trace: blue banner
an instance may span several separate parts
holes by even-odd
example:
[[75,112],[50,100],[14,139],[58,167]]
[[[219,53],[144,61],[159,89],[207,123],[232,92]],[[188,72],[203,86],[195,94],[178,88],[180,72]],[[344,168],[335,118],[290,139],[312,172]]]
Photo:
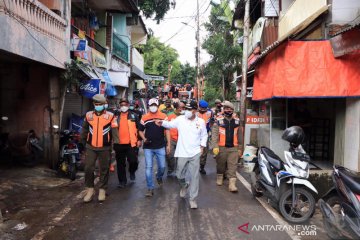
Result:
[[111,80],[107,71],[106,69],[102,74],[102,75],[104,78],[106,82],[111,84],[112,82],[112,80]]
[[82,95],[88,98],[91,98],[95,95],[99,93],[100,93],[100,79],[91,79],[91,80],[83,82],[80,86],[80,91],[81,95]]
[[68,125],[70,125],[68,129],[73,130],[78,133],[82,132],[81,131],[84,119],[84,117],[79,116],[73,113],[72,114],[72,115],[70,119],[70,124]]

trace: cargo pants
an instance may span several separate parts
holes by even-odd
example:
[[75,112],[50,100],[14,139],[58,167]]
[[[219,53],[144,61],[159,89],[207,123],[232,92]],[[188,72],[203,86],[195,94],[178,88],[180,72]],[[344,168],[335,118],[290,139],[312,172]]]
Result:
[[227,178],[236,178],[237,165],[238,161],[238,148],[236,147],[219,147],[219,153],[216,157],[217,169],[217,174],[227,174]]
[[94,177],[95,165],[97,158],[99,161],[100,175],[99,188],[104,189],[108,188],[107,187],[109,177],[110,157],[110,153],[109,149],[101,150],[95,150],[88,148],[86,149],[85,162],[85,183],[86,187],[91,188],[95,187],[94,186]]

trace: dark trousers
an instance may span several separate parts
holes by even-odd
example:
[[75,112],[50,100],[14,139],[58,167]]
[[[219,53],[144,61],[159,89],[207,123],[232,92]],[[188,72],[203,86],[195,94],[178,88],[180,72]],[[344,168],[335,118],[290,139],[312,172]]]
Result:
[[95,163],[98,158],[99,161],[100,175],[99,188],[106,189],[107,187],[109,175],[110,158],[110,154],[109,150],[95,150],[87,148],[85,155],[85,183],[86,187],[91,188],[95,187],[94,186],[94,178]]
[[117,172],[119,183],[127,183],[126,170],[126,158],[129,164],[129,172],[131,173],[135,173],[138,168],[138,160],[136,152],[136,147],[131,147],[131,145],[129,144],[114,144],[114,149],[116,154],[117,168]]

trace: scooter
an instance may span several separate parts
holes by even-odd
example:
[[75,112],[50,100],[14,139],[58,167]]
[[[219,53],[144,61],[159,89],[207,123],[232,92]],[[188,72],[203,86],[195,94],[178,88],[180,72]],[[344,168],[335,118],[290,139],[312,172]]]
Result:
[[334,170],[332,176],[334,187],[329,190],[319,201],[319,206],[323,216],[323,221],[324,227],[329,237],[333,239],[342,239],[346,238],[351,239],[360,239],[360,174],[351,171],[347,168],[335,165],[333,168]]
[[60,133],[60,159],[58,165],[58,172],[67,175],[71,180],[75,180],[77,171],[79,168],[81,163],[80,160],[78,142],[79,135],[73,131],[65,130]]
[[284,151],[285,159],[285,163],[270,149],[266,147],[260,147],[258,153],[258,157],[254,159],[255,162],[253,171],[250,173],[251,179],[251,187],[253,196],[256,197],[266,196],[268,200],[274,207],[278,209],[284,218],[289,222],[298,224],[307,221],[313,215],[315,208],[315,200],[313,194],[317,194],[316,188],[307,180],[309,176],[309,164],[310,158],[300,144],[305,140],[305,135],[303,131],[300,127],[294,126],[286,129],[281,138],[291,143],[289,151]]

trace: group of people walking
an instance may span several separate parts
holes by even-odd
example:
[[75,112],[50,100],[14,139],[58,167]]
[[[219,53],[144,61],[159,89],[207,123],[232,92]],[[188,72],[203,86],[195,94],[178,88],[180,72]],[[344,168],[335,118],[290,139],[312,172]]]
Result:
[[216,100],[216,108],[210,109],[206,100],[200,100],[198,104],[195,100],[174,102],[170,99],[165,100],[165,106],[162,110],[158,109],[160,105],[159,99],[153,98],[148,101],[148,113],[142,115],[129,108],[130,102],[126,99],[120,99],[119,104],[119,111],[112,112],[106,109],[107,99],[102,95],[98,94],[93,97],[94,110],[89,111],[86,115],[81,134],[81,139],[86,144],[85,177],[86,193],[84,197],[84,202],[90,202],[95,194],[94,185],[94,178],[95,162],[99,161],[100,174],[98,200],[103,202],[106,197],[106,191],[108,182],[111,153],[112,148],[115,152],[116,156],[119,187],[125,187],[127,183],[126,163],[127,161],[131,181],[135,180],[139,162],[138,157],[139,147],[143,147],[145,159],[145,173],[147,186],[146,197],[153,197],[155,186],[153,179],[153,158],[157,161],[156,181],[158,186],[162,186],[166,168],[168,177],[176,176],[181,187],[179,196],[184,199],[188,194],[190,208],[197,209],[196,199],[198,195],[200,174],[206,174],[205,166],[209,148],[213,150],[217,167],[217,185],[222,186],[224,178],[229,179],[229,191],[237,193],[236,182],[236,172],[238,160],[242,153],[243,135],[239,120],[234,113],[234,107],[232,102]]

